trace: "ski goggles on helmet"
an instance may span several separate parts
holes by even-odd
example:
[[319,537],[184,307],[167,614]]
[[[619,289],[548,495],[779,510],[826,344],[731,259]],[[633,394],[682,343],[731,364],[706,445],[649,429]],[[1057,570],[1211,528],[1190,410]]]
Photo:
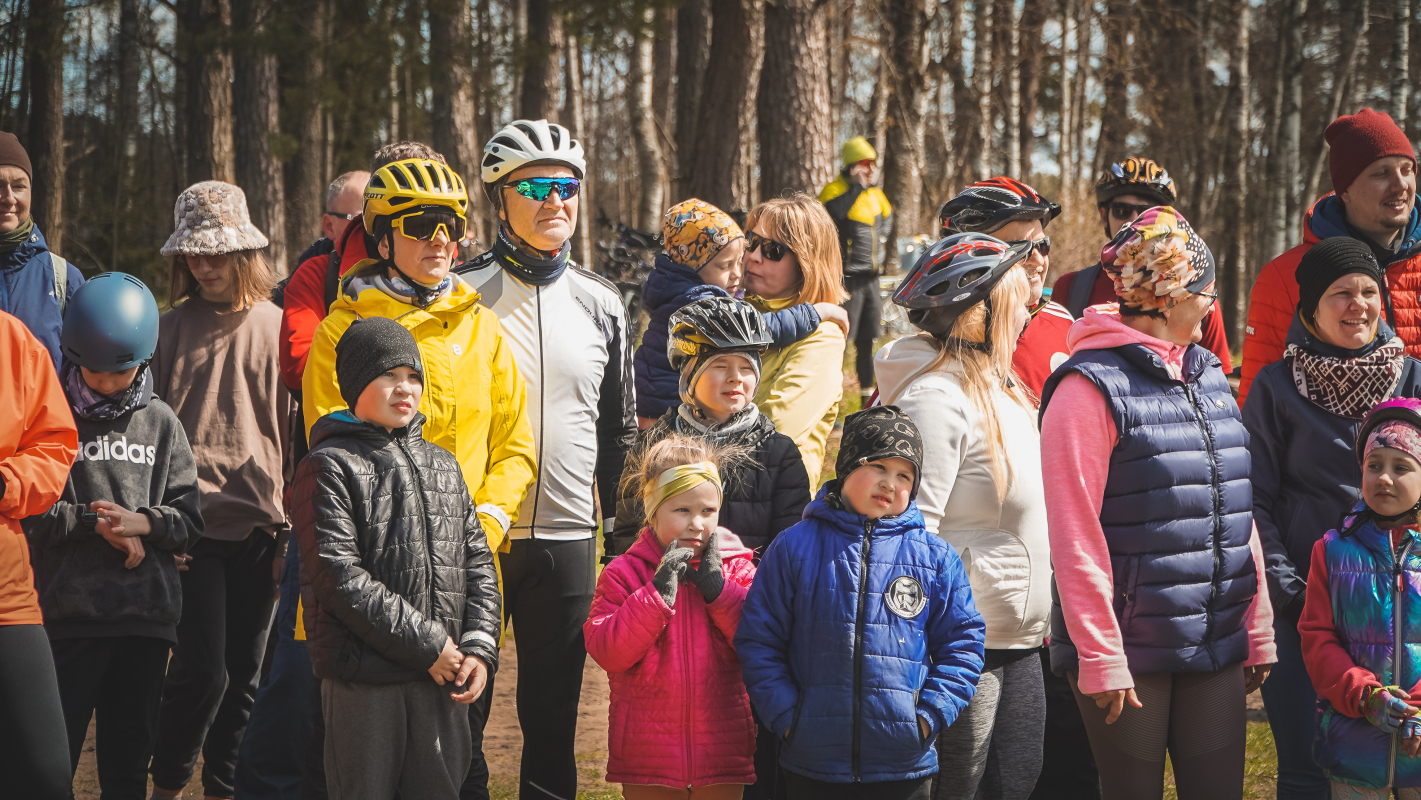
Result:
[[464,238],[467,228],[467,223],[465,219],[449,211],[431,210],[429,211],[417,211],[391,220],[391,227],[407,238],[418,241],[430,241],[442,229],[448,242],[456,242]]
[[745,234],[746,242],[746,256],[753,252],[758,248],[762,248],[762,255],[765,260],[776,262],[781,261],[786,255],[793,252],[787,245],[760,235],[751,231]]
[[539,202],[545,201],[552,192],[556,191],[559,197],[565,201],[579,194],[580,188],[580,181],[575,178],[551,178],[535,177],[510,182],[506,186],[521,196]]

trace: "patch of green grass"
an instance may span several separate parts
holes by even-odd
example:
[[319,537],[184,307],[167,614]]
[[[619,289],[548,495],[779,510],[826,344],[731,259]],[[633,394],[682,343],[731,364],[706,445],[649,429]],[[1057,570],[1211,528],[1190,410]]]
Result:
[[[1271,729],[1267,722],[1249,722],[1247,728],[1245,759],[1244,798],[1261,800],[1274,797],[1276,788],[1277,770],[1276,751]],[[1172,767],[1167,758],[1165,778],[1164,800],[1177,800],[1178,796],[1172,771]]]

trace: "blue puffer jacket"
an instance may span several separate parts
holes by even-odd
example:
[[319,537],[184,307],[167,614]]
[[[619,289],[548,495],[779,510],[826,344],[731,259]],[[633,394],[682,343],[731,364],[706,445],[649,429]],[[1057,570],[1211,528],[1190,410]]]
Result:
[[[1337,416],[1312,403],[1297,390],[1286,361],[1280,360],[1262,368],[1255,379],[1242,418],[1249,431],[1254,514],[1264,552],[1270,597],[1274,610],[1283,610],[1306,585],[1313,544],[1338,523],[1339,513],[1358,500],[1361,474],[1353,450],[1361,420]],[[1374,340],[1363,348],[1346,351],[1315,338],[1295,316],[1286,340],[1314,354],[1347,360],[1369,355],[1396,335],[1384,320]],[[1421,397],[1421,362],[1407,356],[1392,397]]]
[[[982,667],[985,625],[976,609],[963,565],[952,547],[924,529],[923,518],[913,503],[903,515],[874,521],[837,507],[838,481],[830,481],[807,508],[804,521],[781,533],[769,547],[745,603],[735,642],[748,692],[762,720],[784,738],[780,764],[794,773],[827,782],[877,782],[918,778],[938,771],[933,737],[953,722],[974,695]],[[917,721],[921,716],[931,728],[927,743],[922,741]]]
[[[1402,538],[1400,564],[1393,553],[1390,533],[1367,521],[1345,539],[1332,529],[1323,536],[1328,590],[1335,634],[1355,664],[1371,672],[1384,685],[1398,685],[1410,691],[1421,677],[1421,552],[1415,531],[1407,531]],[[1390,786],[1409,788],[1421,786],[1421,758],[1407,758],[1398,746],[1398,735],[1386,733],[1365,719],[1339,713],[1326,698],[1319,697],[1313,757],[1333,781],[1375,788]],[[1365,508],[1360,502],[1352,507],[1353,515]],[[1351,525],[1354,518],[1349,516],[1343,524]],[[1396,591],[1397,585],[1405,587],[1404,594]]]
[[[670,317],[679,309],[699,299],[730,296],[725,290],[704,282],[693,268],[673,262],[664,253],[657,256],[655,264],[642,289],[642,301],[651,319],[634,357],[637,416],[658,419],[670,409],[680,405],[678,373],[671,368],[667,355]],[[773,347],[783,347],[798,341],[816,330],[822,320],[810,304],[799,304],[781,311],[762,314],[773,340]]]
[[[59,302],[54,296],[54,271],[45,239],[37,225],[28,240],[9,253],[0,253],[0,310],[16,316],[50,352],[57,370],[61,359],[60,334],[62,327],[62,316]],[[84,282],[84,278],[77,268],[70,263],[67,268],[66,303]]]
[[[1133,343],[1111,348],[1080,350],[1051,375],[1042,394],[1043,415],[1060,380],[1074,370],[1093,382],[1106,399],[1117,433],[1099,519],[1109,548],[1115,590],[1113,603],[1131,673],[1208,672],[1247,660],[1249,641],[1244,618],[1257,591],[1258,577],[1250,546],[1253,525],[1248,436],[1216,355],[1195,344],[1184,353],[1181,381],[1170,376],[1159,356],[1143,345]],[[1065,625],[1060,603],[1053,590],[1051,649],[1053,671],[1060,674],[1077,668],[1078,656]]]

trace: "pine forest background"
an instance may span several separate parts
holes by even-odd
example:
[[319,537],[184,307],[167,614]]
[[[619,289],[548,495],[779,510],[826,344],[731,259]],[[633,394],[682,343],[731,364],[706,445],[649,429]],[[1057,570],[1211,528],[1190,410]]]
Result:
[[[282,270],[319,234],[325,186],[336,174],[365,167],[375,148],[401,138],[429,141],[476,187],[481,143],[514,117],[555,119],[574,131],[590,155],[575,257],[596,266],[595,240],[611,236],[599,218],[656,231],[663,208],[690,195],[736,210],[793,189],[815,192],[836,173],[841,140],[864,133],[883,153],[883,187],[895,206],[896,236],[933,232],[937,206],[967,183],[996,173],[1019,176],[1068,209],[1052,227],[1054,274],[1094,263],[1102,237],[1090,188],[1103,165],[1136,154],[1154,157],[1176,178],[1180,206],[1214,249],[1231,340],[1238,347],[1251,279],[1268,259],[1300,240],[1301,215],[1330,188],[1322,129],[1334,116],[1368,106],[1391,112],[1415,142],[1421,122],[1410,81],[1421,53],[1409,46],[1418,0],[350,0],[0,0],[0,129],[18,133],[36,169],[33,214],[55,250],[87,272],[121,269],[163,286],[167,268],[157,251],[171,231],[173,201],[187,184],[216,177],[244,187],[256,224],[271,238],[270,259]],[[493,230],[484,198],[475,187],[473,231],[486,244]]]

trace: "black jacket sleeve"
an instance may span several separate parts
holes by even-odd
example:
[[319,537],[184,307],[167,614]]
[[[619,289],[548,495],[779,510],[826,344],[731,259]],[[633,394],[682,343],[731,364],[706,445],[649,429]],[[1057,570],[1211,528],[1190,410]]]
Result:
[[502,622],[502,605],[492,553],[471,500],[467,504],[465,523],[465,564],[466,590],[463,625],[459,645],[460,651],[466,655],[474,655],[483,659],[492,673],[497,669],[499,651],[498,645]]
[[608,343],[609,361],[599,390],[597,431],[598,451],[595,473],[603,517],[610,516],[616,507],[618,496],[617,486],[629,451],[634,444],[637,432],[633,367],[633,343],[624,310],[619,303],[612,319],[612,332]]
[[773,472],[774,484],[769,531],[771,543],[776,535],[801,521],[804,510],[811,501],[808,475],[799,451],[788,437],[777,436],[775,441],[771,443],[772,453],[770,468]]
[[21,522],[21,527],[31,547],[59,546],[83,537],[97,535],[93,526],[81,522],[81,516],[87,507],[74,502],[75,493],[72,480],[67,483],[61,499],[43,513],[24,518]]
[[174,417],[167,438],[168,463],[166,469],[166,484],[163,488],[161,504],[140,509],[149,516],[152,530],[144,539],[155,550],[184,552],[199,540],[204,529],[200,508],[200,494],[194,458],[183,428]]

